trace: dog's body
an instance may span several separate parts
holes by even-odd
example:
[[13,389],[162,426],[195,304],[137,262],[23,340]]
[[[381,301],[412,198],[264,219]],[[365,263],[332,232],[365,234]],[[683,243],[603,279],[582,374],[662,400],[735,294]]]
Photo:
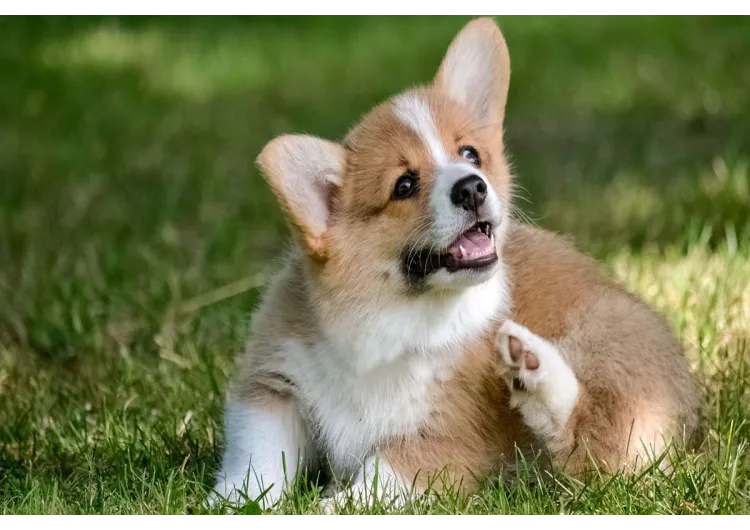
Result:
[[683,351],[663,320],[640,301],[599,274],[594,263],[552,234],[514,223],[509,217],[510,177],[502,149],[502,124],[509,77],[509,59],[503,38],[492,21],[482,20],[471,23],[453,42],[432,86],[405,92],[370,112],[341,145],[309,137],[286,135],[266,146],[258,161],[300,237],[253,318],[252,338],[227,404],[227,447],[217,489],[223,497],[245,487],[252,498],[267,490],[263,502],[273,504],[299,471],[330,470],[336,479],[349,481],[356,491],[368,491],[377,473],[381,494],[400,492],[413,484],[422,490],[435,472],[470,489],[513,468],[516,446],[528,454],[542,448],[556,466],[575,473],[592,462],[613,469],[631,469],[660,455],[669,443],[688,440],[697,426],[697,400]]

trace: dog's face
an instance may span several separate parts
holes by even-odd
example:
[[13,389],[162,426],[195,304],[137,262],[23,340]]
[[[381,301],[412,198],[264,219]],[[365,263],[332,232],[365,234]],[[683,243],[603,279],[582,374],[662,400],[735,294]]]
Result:
[[510,70],[507,47],[495,22],[484,19],[468,24],[451,45],[432,85],[402,93],[374,109],[353,128],[342,145],[307,136],[282,136],[269,143],[259,157],[259,163],[294,226],[301,232],[301,241],[324,282],[355,289],[411,293],[465,288],[486,281],[499,265],[499,242],[509,213],[509,174],[503,153],[502,130]]

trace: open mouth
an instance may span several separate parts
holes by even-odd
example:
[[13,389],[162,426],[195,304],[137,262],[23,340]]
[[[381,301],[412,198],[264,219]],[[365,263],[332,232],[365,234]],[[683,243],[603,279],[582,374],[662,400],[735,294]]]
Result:
[[445,249],[434,251],[427,249],[411,252],[404,257],[404,268],[409,276],[426,276],[443,267],[449,272],[471,269],[484,269],[498,261],[498,257],[491,223],[483,221],[475,224],[459,236]]

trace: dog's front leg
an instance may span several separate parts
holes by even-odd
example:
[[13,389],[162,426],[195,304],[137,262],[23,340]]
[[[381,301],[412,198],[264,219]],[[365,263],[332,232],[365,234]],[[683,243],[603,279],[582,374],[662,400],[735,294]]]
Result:
[[[673,433],[677,424],[671,414],[674,406],[667,395],[650,397],[647,408],[638,401],[645,399],[638,393],[624,393],[615,391],[622,382],[612,379],[611,372],[602,372],[595,383],[599,389],[596,400],[590,392],[591,378],[583,385],[566,359],[566,348],[571,346],[563,341],[551,342],[535,334],[524,326],[507,320],[499,330],[496,341],[499,358],[498,368],[508,384],[511,394],[510,405],[518,410],[527,426],[545,442],[557,468],[572,474],[594,467],[604,471],[634,471],[656,462],[664,471],[671,467],[668,451],[673,442],[680,441]],[[625,372],[622,377],[636,377]],[[590,359],[595,354],[588,352]]]
[[537,437],[544,441],[556,468],[576,472],[585,463],[586,448],[577,446],[575,428],[569,424],[574,409],[579,406],[582,390],[578,380],[560,348],[555,344],[535,334],[525,327],[512,321],[506,321],[501,327],[495,340],[499,359],[498,370],[505,380],[510,390],[510,405],[519,411],[525,423]]
[[498,353],[500,358],[498,368],[506,380],[511,393],[510,405],[519,410],[525,422],[537,436],[548,442],[562,438],[568,426],[568,421],[579,397],[579,384],[575,374],[567,363],[563,354],[556,345],[533,333],[523,326],[511,321],[506,321],[500,329],[496,340]]
[[241,501],[244,494],[251,500],[258,500],[262,507],[269,508],[279,500],[286,489],[295,483],[295,475],[309,469],[314,462],[314,450],[303,419],[294,400],[286,397],[268,396],[254,404],[229,400],[226,407],[226,446],[221,469],[218,475],[215,491],[210,500],[213,505],[220,497],[235,502]]

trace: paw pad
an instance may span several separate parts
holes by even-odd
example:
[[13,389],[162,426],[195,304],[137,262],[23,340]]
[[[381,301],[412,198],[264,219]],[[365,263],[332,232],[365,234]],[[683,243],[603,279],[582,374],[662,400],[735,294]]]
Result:
[[528,370],[535,370],[539,368],[539,358],[525,346],[518,337],[510,336],[508,338],[508,347],[510,358],[517,367],[523,366]]
[[509,351],[511,358],[514,362],[519,363],[523,354],[524,349],[523,345],[519,339],[515,337],[511,336],[508,339],[508,343]]
[[534,346],[534,338],[527,329],[511,321],[506,321],[500,328],[496,341],[499,356],[498,371],[506,381],[509,387],[515,391],[533,391],[539,379],[540,363],[539,353],[531,350]]

